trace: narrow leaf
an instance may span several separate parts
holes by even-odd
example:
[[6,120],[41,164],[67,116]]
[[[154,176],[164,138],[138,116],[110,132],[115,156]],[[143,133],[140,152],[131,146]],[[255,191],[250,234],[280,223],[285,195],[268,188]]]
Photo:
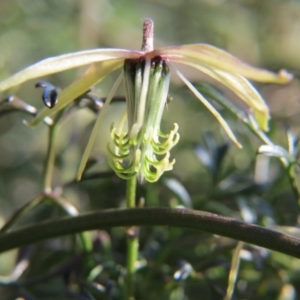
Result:
[[261,145],[258,150],[258,154],[262,154],[268,156],[272,156],[280,158],[284,158],[290,161],[293,161],[293,159],[286,149],[283,148],[283,147],[276,145]]
[[226,294],[226,296],[224,300],[231,300],[233,294],[236,281],[239,269],[240,257],[240,251],[241,251],[243,246],[243,242],[239,242],[236,247],[233,254],[230,271],[229,274],[228,284]]
[[243,77],[239,75],[231,74],[215,69],[208,68],[197,65],[190,65],[192,66],[214,79],[221,83],[225,86],[231,90],[242,100],[254,110],[254,114],[257,122],[260,128],[266,131],[268,130],[269,110],[266,104],[262,98],[256,90],[248,80]]
[[163,182],[163,184],[179,198],[182,202],[184,206],[188,208],[192,208],[192,201],[190,196],[188,192],[184,186],[177,180],[172,178],[166,178]]
[[32,122],[29,123],[30,126],[35,126],[41,122],[44,118],[55,113],[59,111],[85,92],[92,86],[101,80],[111,72],[118,68],[123,64],[123,59],[117,60],[111,60],[98,63],[93,65],[78,79],[71,84],[66,88],[60,92],[59,96],[59,100],[56,106],[53,108],[51,110],[45,107]]
[[242,148],[242,146],[237,140],[235,136],[227,123],[222,117],[220,114],[208,101],[189,81],[175,68],[174,68],[179,77],[180,77],[187,86],[191,91],[205,106],[212,113],[222,126],[225,131],[229,137],[234,143],[238,148]]
[[93,146],[95,142],[99,127],[108,108],[111,101],[123,78],[123,73],[121,73],[111,90],[103,106],[94,126],[87,145],[81,160],[76,179],[79,181],[81,178],[90,155]]

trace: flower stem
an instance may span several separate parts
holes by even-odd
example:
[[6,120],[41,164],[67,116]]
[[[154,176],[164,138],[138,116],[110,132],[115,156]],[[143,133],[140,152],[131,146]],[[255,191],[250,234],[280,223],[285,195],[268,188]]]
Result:
[[[127,299],[134,300],[134,280],[136,267],[135,267],[138,256],[138,229],[135,225],[126,229],[127,239],[127,274],[126,281]],[[136,208],[136,185],[137,179],[135,175],[127,181],[126,200],[126,204],[127,208]]]

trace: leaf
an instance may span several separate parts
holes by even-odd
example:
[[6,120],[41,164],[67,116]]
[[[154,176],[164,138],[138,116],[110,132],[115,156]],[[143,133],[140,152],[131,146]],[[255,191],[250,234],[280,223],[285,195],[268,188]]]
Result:
[[223,299],[225,300],[229,300],[231,299],[233,294],[236,281],[239,269],[240,257],[240,253],[242,249],[243,245],[243,242],[239,242],[236,247],[233,254],[230,271],[229,274],[228,284],[225,298]]
[[78,67],[98,62],[117,59],[118,60],[123,60],[127,58],[136,58],[141,57],[142,53],[138,51],[127,50],[123,49],[97,49],[95,50],[89,50],[71,53],[45,59],[23,70],[0,82],[0,91],[3,91],[20,84],[26,81],[59,72]]
[[195,68],[206,74],[221,83],[225,86],[231,90],[242,100],[254,110],[254,114],[257,122],[260,128],[268,132],[269,111],[268,107],[260,95],[256,90],[251,84],[250,82],[243,77],[239,75],[230,74],[225,72],[214,69],[206,68],[199,66],[195,66]]
[[192,208],[192,201],[190,196],[187,190],[186,189],[178,180],[174,179],[164,179],[163,184],[171,191],[181,200],[185,207],[190,208]]
[[242,146],[237,140],[231,129],[228,124],[223,118],[221,115],[209,102],[189,81],[177,70],[173,67],[178,75],[191,91],[203,104],[214,116],[222,126],[228,136],[231,140],[238,148],[242,148]]
[[115,94],[115,93],[123,79],[123,71],[120,76],[118,78],[111,90],[103,106],[99,115],[98,116],[94,126],[91,133],[90,138],[86,147],[80,163],[76,178],[79,181],[81,178],[90,155],[93,146],[95,142],[99,127],[108,108],[111,101]]
[[280,158],[284,158],[290,161],[291,161],[295,160],[291,156],[287,150],[280,146],[276,145],[264,145],[260,146],[257,152],[258,154],[262,154],[268,156],[272,156]]
[[92,86],[103,79],[106,76],[113,71],[118,68],[123,64],[123,59],[117,60],[111,60],[98,63],[93,65],[78,79],[72,83],[66,88],[60,92],[59,96],[59,100],[56,106],[53,108],[51,110],[45,107],[38,115],[35,119],[28,124],[31,126],[35,126],[41,122],[44,118],[55,113],[59,111],[85,92]]
[[262,82],[283,83],[287,83],[293,79],[293,75],[282,69],[278,74],[273,73],[269,71],[253,67],[243,62],[225,51],[206,44],[192,44],[190,45],[167,47],[159,49],[153,51],[153,55],[160,55],[170,60],[171,61],[186,64],[200,65],[206,67],[219,69],[233,74],[237,74],[256,81]]

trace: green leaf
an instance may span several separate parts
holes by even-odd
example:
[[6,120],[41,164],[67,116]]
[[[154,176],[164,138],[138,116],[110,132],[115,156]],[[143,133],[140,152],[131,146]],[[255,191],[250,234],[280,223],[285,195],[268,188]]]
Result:
[[45,108],[41,111],[35,119],[28,124],[31,126],[35,126],[41,122],[44,118],[55,113],[59,111],[69,104],[85,92],[92,86],[104,79],[104,77],[116,69],[122,66],[123,62],[123,58],[118,60],[111,60],[98,63],[91,66],[89,68],[81,77],[72,83],[66,88],[60,92],[59,97],[58,103],[53,109]]

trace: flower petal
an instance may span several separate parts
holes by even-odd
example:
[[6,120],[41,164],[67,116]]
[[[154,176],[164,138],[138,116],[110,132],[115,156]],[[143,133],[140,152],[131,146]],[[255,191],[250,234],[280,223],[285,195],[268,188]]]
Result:
[[78,79],[71,84],[66,88],[59,93],[59,99],[57,105],[53,108],[51,110],[45,107],[38,115],[35,119],[28,124],[31,126],[35,126],[43,120],[44,118],[57,112],[66,106],[89,89],[92,86],[103,79],[106,76],[113,71],[122,66],[123,62],[123,59],[119,59],[117,60],[113,60],[105,61],[98,63],[94,64]]
[[48,58],[28,67],[23,70],[0,82],[0,91],[3,91],[29,80],[73,68],[107,60],[120,59],[132,58],[136,58],[140,57],[143,53],[139,51],[135,51],[123,49],[97,49],[95,50],[89,50],[66,54],[54,57]]
[[207,67],[219,69],[230,73],[239,74],[252,80],[262,82],[283,83],[287,83],[293,79],[293,75],[284,70],[282,70],[277,74],[261,69],[253,67],[243,62],[225,51],[206,44],[191,44],[193,45],[188,45],[168,47],[163,48],[152,51],[149,55],[154,56],[160,55],[174,62],[184,63],[186,62],[197,65],[201,65]]
[[248,80],[243,77],[239,75],[233,74],[211,68],[208,68],[197,65],[187,64],[192,66],[214,79],[221,83],[225,86],[231,90],[242,100],[254,110],[254,114],[257,122],[260,128],[268,132],[269,111],[268,107],[260,95]]
[[176,72],[177,74],[183,81],[191,91],[205,106],[214,116],[219,122],[229,137],[234,143],[238,148],[242,148],[242,146],[237,140],[235,136],[227,123],[222,117],[220,114],[208,101],[189,81],[173,66],[173,68]]

